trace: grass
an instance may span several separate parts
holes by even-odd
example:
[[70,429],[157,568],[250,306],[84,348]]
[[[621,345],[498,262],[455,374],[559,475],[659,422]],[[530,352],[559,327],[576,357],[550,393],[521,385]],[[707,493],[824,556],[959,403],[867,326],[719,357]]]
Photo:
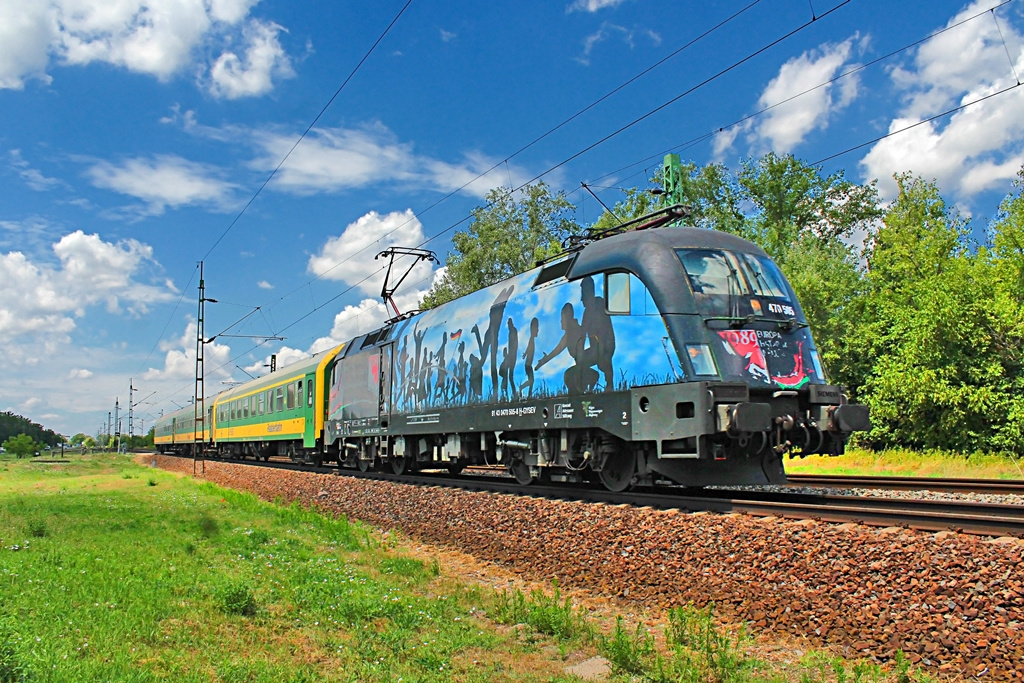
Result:
[[877,452],[853,448],[839,457],[821,456],[787,459],[785,465],[787,472],[794,474],[818,474],[900,476],[960,478],[1024,479],[1024,462],[1004,455],[981,453],[962,454],[945,451],[922,452],[905,449],[894,449]]
[[425,561],[400,553],[394,536],[297,506],[266,503],[251,495],[145,468],[116,455],[95,455],[48,467],[0,458],[0,683],[112,680],[123,681],[579,681],[564,673],[568,663],[600,652],[610,663],[615,681],[876,682],[926,680],[903,661],[892,671],[815,652],[796,662],[761,661],[744,629],[722,629],[711,606],[671,609],[664,628],[652,629],[618,618],[600,618],[573,604],[555,582],[548,590],[490,592],[452,582],[436,558]]
[[539,657],[535,647],[498,632],[482,615],[480,595],[444,580],[436,563],[425,563],[392,550],[369,528],[298,507],[267,504],[250,495],[143,468],[111,454],[78,459],[58,469],[4,460],[0,467],[0,683],[110,680],[127,681],[427,681],[552,680],[562,674],[565,665],[558,657]]

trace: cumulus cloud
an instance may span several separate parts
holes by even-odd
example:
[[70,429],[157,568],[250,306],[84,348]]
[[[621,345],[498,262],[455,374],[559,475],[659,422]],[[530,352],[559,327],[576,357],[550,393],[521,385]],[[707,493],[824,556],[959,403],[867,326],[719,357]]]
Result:
[[273,78],[290,78],[296,76],[290,60],[278,40],[278,33],[284,29],[278,24],[250,21],[244,30],[246,44],[244,54],[241,58],[233,51],[224,51],[211,67],[209,92],[214,96],[232,99],[265,94],[274,88]]
[[280,26],[256,20],[244,21],[258,0],[121,0],[114,2],[99,0],[51,0],[47,2],[0,2],[0,88],[23,88],[27,80],[36,79],[49,83],[51,78],[45,71],[52,61],[68,65],[85,65],[95,62],[107,63],[166,81],[199,59],[203,45],[230,41],[240,33],[246,47],[242,57],[226,50],[210,68],[210,84],[217,96],[234,97],[263,94],[272,87],[271,76],[284,77],[290,75],[290,62],[277,40]]
[[[966,108],[947,118],[921,123],[925,119],[957,106],[972,102],[1016,83],[1004,45],[1008,46],[1017,73],[1024,73],[1024,35],[1009,21],[1000,16],[1001,35],[988,13],[981,17],[931,39],[921,46],[909,62],[891,71],[892,82],[902,94],[905,104],[888,125],[888,133],[902,131],[875,144],[860,162],[864,179],[879,179],[879,189],[884,197],[893,197],[897,190],[892,173],[907,171],[936,180],[943,189],[964,197],[998,186],[1008,186],[1024,161],[1024,92],[1019,88]],[[986,9],[987,3],[974,2],[951,19],[947,25],[957,23]]]
[[[356,128],[323,128],[312,131],[290,155],[287,162],[277,173],[271,186],[277,190],[302,195],[337,191],[390,182],[448,192],[459,190],[481,198],[491,189],[510,181],[519,184],[533,176],[515,165],[498,165],[500,161],[477,152],[467,152],[458,164],[416,155],[412,144],[398,141],[392,132],[379,122]],[[265,153],[253,162],[252,166],[261,170],[273,169],[294,145],[295,135],[266,131],[254,131],[252,136]]]
[[75,318],[83,316],[89,306],[104,302],[109,311],[118,312],[125,306],[130,313],[138,315],[146,312],[151,304],[172,299],[175,293],[170,283],[148,284],[135,279],[144,271],[158,266],[152,257],[152,248],[135,240],[126,240],[116,243],[105,242],[97,235],[76,231],[62,238],[51,247],[59,262],[58,267],[33,263],[23,252],[15,251],[0,256],[0,289],[6,293],[0,302],[0,337],[11,338],[27,335],[37,335],[45,339],[64,341],[75,326]]
[[857,95],[859,82],[856,76],[849,76],[822,87],[815,87],[827,82],[839,74],[849,58],[855,40],[851,38],[839,44],[827,44],[788,61],[780,69],[778,74],[766,87],[758,101],[759,109],[782,103],[769,111],[759,120],[754,134],[766,144],[767,148],[783,154],[789,153],[813,131],[825,129],[831,116],[848,106]]
[[[424,241],[422,225],[411,209],[401,212],[397,212],[381,215],[374,211],[367,214],[347,226],[340,236],[329,238],[319,252],[309,258],[308,270],[317,276],[332,280],[339,280],[367,294],[379,295],[388,263],[385,259],[373,259],[379,252],[393,246],[415,247]],[[406,279],[398,294],[423,286],[423,281],[431,279],[433,268],[429,261],[419,261]],[[403,256],[395,259],[395,272],[404,273],[413,260],[411,256]]]
[[[168,341],[162,341],[158,348],[165,353],[163,368],[150,368],[142,375],[145,381],[181,381],[195,378],[196,362],[196,346],[198,326],[195,322],[190,322],[181,337]],[[204,363],[207,381],[229,379],[232,373],[226,368],[230,365],[231,353],[230,346],[213,341],[204,346]],[[208,392],[216,393],[215,389]]]
[[236,186],[219,178],[220,170],[209,165],[189,161],[176,155],[158,155],[151,158],[140,158],[128,159],[117,164],[105,161],[97,162],[85,172],[96,187],[107,189],[142,200],[145,204],[140,212],[151,215],[159,215],[168,207],[174,208],[195,204],[206,205],[218,210],[227,209]]
[[261,280],[257,282],[257,287],[261,289],[268,290],[274,289],[274,286],[266,280]]
[[74,368],[68,373],[68,378],[73,380],[78,379],[87,379],[93,377],[93,372],[87,369]]

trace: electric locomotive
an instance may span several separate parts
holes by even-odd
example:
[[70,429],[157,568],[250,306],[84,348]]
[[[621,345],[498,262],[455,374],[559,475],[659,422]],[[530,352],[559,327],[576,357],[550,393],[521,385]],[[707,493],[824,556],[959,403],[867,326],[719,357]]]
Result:
[[446,468],[456,473],[468,465],[501,465],[521,483],[596,479],[612,490],[663,480],[689,485],[784,483],[783,454],[842,453],[849,433],[870,427],[866,406],[848,404],[841,388],[828,383],[799,302],[777,265],[755,244],[721,231],[658,225],[684,216],[684,208],[675,205],[636,222],[636,229],[582,244],[557,260],[357,338],[338,353],[330,373],[323,449],[344,464],[365,469],[385,463],[397,474],[414,468]]

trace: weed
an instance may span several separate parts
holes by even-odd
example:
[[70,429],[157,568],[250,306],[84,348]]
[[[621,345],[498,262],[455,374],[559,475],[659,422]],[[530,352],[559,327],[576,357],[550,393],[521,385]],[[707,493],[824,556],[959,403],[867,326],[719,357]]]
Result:
[[147,482],[148,486],[155,487],[157,484],[157,480],[156,482],[155,478],[150,477]]
[[45,520],[41,519],[32,519],[28,521],[28,532],[31,537],[36,538],[42,538],[48,536],[48,529]]
[[381,561],[379,567],[383,574],[392,574],[415,580],[424,577],[426,570],[422,561],[412,558],[397,556],[399,557],[386,557]]
[[510,624],[526,623],[541,633],[554,636],[561,641],[591,636],[592,630],[581,611],[573,607],[568,596],[563,599],[556,582],[553,582],[553,593],[549,596],[539,590],[532,591],[529,597],[517,590],[499,592],[496,617],[499,622]]
[[611,663],[614,669],[620,672],[635,675],[641,675],[647,673],[651,661],[655,656],[655,650],[653,637],[643,629],[642,624],[637,624],[635,631],[631,633],[625,627],[621,616],[616,618],[616,625],[611,637],[602,637],[600,643],[600,649]]
[[127,471],[124,471],[122,475],[122,479],[124,479],[129,480],[134,478],[134,475]]
[[219,592],[220,605],[226,613],[242,616],[254,616],[258,610],[258,605],[255,597],[248,585],[241,581],[234,581],[223,586]]
[[431,575],[436,577],[440,575],[440,567],[439,562],[437,558],[432,558],[429,568],[429,571]]

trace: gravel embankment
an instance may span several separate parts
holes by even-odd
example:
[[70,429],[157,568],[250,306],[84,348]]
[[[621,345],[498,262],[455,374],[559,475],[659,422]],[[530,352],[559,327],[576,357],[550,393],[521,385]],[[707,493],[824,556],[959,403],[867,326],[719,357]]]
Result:
[[[438,488],[427,488],[207,461],[205,478],[224,486],[247,490],[267,499],[297,500],[464,552],[503,565],[536,581],[557,578],[561,585],[634,601],[653,609],[692,602],[702,605],[712,600],[727,618],[749,622],[755,630],[796,633],[835,647],[850,657],[871,656],[886,660],[899,648],[934,674],[979,676],[989,680],[1024,680],[1024,544],[1012,539],[989,540],[967,535],[923,532],[730,515],[694,514],[557,501]],[[163,468],[192,473],[192,460],[145,455]]]

